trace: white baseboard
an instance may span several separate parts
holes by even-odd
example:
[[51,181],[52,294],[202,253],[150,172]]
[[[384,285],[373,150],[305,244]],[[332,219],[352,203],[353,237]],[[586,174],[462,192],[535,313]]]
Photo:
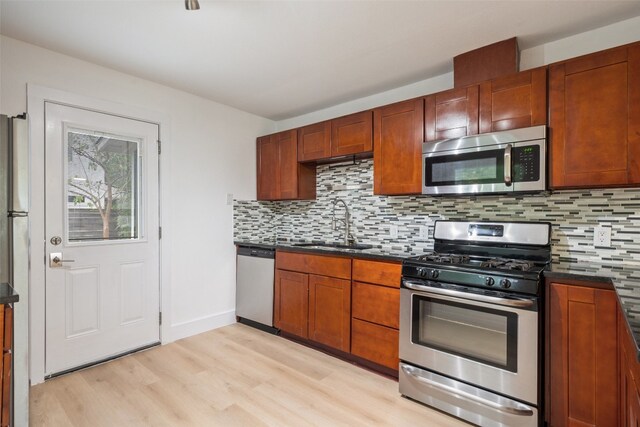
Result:
[[171,330],[171,341],[173,341],[195,335],[232,324],[236,322],[235,310],[231,310],[229,311],[207,316],[172,325]]

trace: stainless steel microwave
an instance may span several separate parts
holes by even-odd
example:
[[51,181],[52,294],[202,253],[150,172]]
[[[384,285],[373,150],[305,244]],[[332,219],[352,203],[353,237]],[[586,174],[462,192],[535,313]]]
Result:
[[547,141],[546,125],[477,135],[453,139],[423,143],[423,194],[434,195],[533,192],[545,191],[547,187],[546,171]]

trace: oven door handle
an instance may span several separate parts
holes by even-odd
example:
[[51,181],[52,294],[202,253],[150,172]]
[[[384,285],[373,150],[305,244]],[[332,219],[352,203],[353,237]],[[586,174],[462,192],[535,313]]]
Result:
[[403,285],[409,289],[423,292],[435,295],[441,295],[457,297],[465,299],[490,303],[520,308],[529,308],[534,305],[534,301],[530,299],[520,298],[503,298],[479,294],[462,292],[450,289],[436,288],[420,284],[420,283],[409,280],[403,280]]
[[513,402],[518,406],[509,406],[490,400],[486,398],[469,392],[460,388],[445,384],[433,379],[422,376],[419,369],[400,363],[403,372],[418,381],[445,392],[471,401],[500,412],[520,416],[533,416],[534,412],[530,407],[518,402]]

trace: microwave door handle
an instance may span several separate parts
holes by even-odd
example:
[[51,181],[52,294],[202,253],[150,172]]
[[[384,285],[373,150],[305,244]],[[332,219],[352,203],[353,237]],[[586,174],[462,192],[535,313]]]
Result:
[[511,161],[512,153],[512,144],[507,144],[504,150],[504,182],[506,186],[512,186],[512,159]]

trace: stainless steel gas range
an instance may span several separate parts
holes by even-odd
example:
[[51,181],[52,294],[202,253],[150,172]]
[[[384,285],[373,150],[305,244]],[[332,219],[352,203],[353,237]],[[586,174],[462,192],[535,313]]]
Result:
[[550,223],[436,221],[434,235],[434,253],[408,259],[403,262],[400,310],[400,368],[399,381],[401,394],[481,426],[506,427],[540,425],[539,413],[541,397],[540,305],[541,274],[551,260],[550,239]]

